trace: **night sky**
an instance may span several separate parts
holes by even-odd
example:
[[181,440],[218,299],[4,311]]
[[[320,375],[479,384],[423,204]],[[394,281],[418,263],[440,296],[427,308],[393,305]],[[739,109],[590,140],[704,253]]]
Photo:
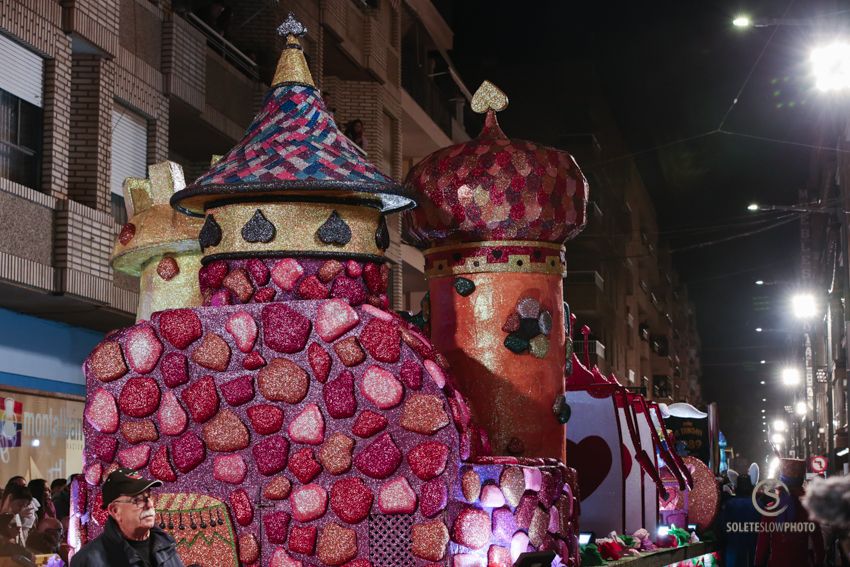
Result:
[[[766,0],[724,2],[655,0],[645,3],[456,1],[445,11],[455,31],[455,47],[451,55],[471,91],[486,77],[507,92],[512,104],[499,118],[509,136],[530,139],[570,149],[563,133],[581,122],[580,91],[604,97],[657,209],[660,235],[674,249],[700,245],[771,226],[786,218],[782,213],[748,214],[747,203],[794,204],[809,179],[814,150],[804,145],[834,145],[841,106],[850,104],[815,92],[808,64],[809,48],[850,21],[850,13],[823,16],[843,8],[835,2]],[[760,420],[762,406],[770,419],[780,415],[791,396],[779,383],[779,370],[792,361],[789,352],[800,338],[800,327],[790,318],[788,298],[800,280],[800,224],[793,216],[783,225],[746,237],[675,252],[674,264],[695,303],[702,348],[704,400],[719,402],[721,427],[732,445],[748,459],[762,461],[768,451]],[[808,24],[740,30],[732,27],[731,18],[742,12],[756,18],[807,19]],[[582,84],[588,67],[599,77],[597,87]],[[589,171],[607,167],[603,164],[579,164]],[[757,288],[753,282],[758,278],[775,284]],[[730,105],[743,87],[737,105]]]

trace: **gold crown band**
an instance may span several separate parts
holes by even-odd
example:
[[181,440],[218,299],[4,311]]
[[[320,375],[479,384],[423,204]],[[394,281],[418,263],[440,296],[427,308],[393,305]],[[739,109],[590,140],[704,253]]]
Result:
[[565,248],[561,245],[543,242],[521,241],[486,241],[488,242],[461,243],[425,250],[425,274],[429,278],[467,274],[500,272],[521,273],[540,273],[558,275],[563,278],[566,274]]

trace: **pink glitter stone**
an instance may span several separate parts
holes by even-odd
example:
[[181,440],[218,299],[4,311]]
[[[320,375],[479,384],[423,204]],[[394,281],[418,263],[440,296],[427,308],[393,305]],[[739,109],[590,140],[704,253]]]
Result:
[[304,567],[303,562],[296,560],[289,556],[285,550],[279,547],[274,553],[271,558],[269,567]]
[[220,387],[222,395],[227,403],[233,406],[238,406],[247,402],[254,398],[253,379],[251,375],[246,375],[234,379],[224,383]]
[[214,460],[213,469],[213,475],[216,480],[233,484],[241,484],[245,479],[247,472],[247,466],[242,456],[234,453],[229,455],[217,455]]
[[491,566],[488,566],[485,558],[469,553],[460,553],[452,556],[452,567],[496,567],[495,565]]
[[347,275],[353,278],[359,278],[362,274],[362,267],[359,263],[354,260],[348,260],[345,266]]
[[283,424],[284,416],[284,411],[275,406],[268,404],[260,404],[247,408],[247,414],[255,431],[260,434],[266,435],[274,433],[280,430]]
[[444,373],[440,367],[434,362],[430,360],[425,360],[424,363],[425,368],[431,378],[438,387],[441,388],[445,387],[446,382],[446,378]]
[[480,503],[483,507],[492,508],[497,508],[505,505],[505,499],[499,487],[491,482],[487,482],[482,488],[480,498]]
[[293,518],[297,521],[302,523],[311,521],[322,517],[325,513],[328,501],[328,495],[324,488],[317,484],[308,484],[293,489],[290,496],[290,504]]
[[298,293],[301,299],[312,300],[324,299],[329,296],[329,289],[320,281],[316,275],[311,275],[305,278],[304,278],[298,288]]
[[332,361],[329,353],[317,343],[313,341],[308,348],[308,359],[310,366],[313,371],[314,376],[319,382],[324,384],[328,377],[332,365]]
[[448,498],[448,491],[445,481],[439,478],[435,478],[423,484],[420,490],[420,510],[426,518],[432,518],[444,510],[447,504]]
[[174,347],[182,350],[186,348],[196,340],[202,336],[203,330],[201,321],[196,313],[188,309],[179,309],[161,312],[159,319],[159,326],[162,336],[171,343]]
[[314,526],[294,526],[290,532],[288,540],[289,549],[294,553],[299,553],[305,555],[313,555],[315,547],[317,528]]
[[168,457],[168,447],[162,444],[157,450],[150,463],[149,468],[151,475],[160,480],[167,482],[173,482],[177,480],[177,476],[172,467]]
[[357,455],[354,462],[357,469],[362,473],[372,478],[381,479],[387,478],[395,472],[400,464],[402,459],[402,454],[388,433],[383,433]]
[[510,554],[510,550],[504,547],[493,545],[492,544],[488,550],[488,556],[487,563],[488,567],[511,567],[514,563],[511,558]]
[[511,557],[513,561],[516,561],[520,554],[524,553],[528,550],[529,542],[528,535],[522,531],[517,531],[513,536],[511,540]]
[[268,268],[262,260],[254,258],[248,260],[246,263],[246,268],[252,279],[255,285],[259,287],[264,286],[268,283],[270,274],[270,272]]
[[373,499],[373,493],[360,478],[350,477],[336,481],[331,489],[330,502],[331,508],[340,519],[350,524],[357,524],[366,518],[371,510]]
[[172,442],[172,452],[175,465],[179,471],[185,474],[192,470],[205,460],[206,452],[203,442],[198,435],[191,431],[184,434]]
[[188,422],[188,417],[176,397],[173,391],[167,391],[162,397],[162,401],[158,413],[158,419],[160,431],[164,434],[169,435],[178,435],[184,431]]
[[328,413],[332,418],[341,419],[352,417],[356,411],[357,407],[357,402],[354,393],[354,377],[352,373],[346,370],[340,373],[337,378],[325,384],[323,388],[323,396]]
[[287,512],[277,511],[263,515],[263,520],[266,536],[271,543],[280,544],[284,543],[287,538],[288,529],[290,521],[290,516]]
[[422,368],[418,362],[412,359],[407,359],[403,361],[400,371],[401,380],[406,387],[416,390],[419,390],[422,385]]
[[391,409],[399,404],[403,396],[403,386],[395,377],[392,373],[378,366],[370,366],[364,373],[360,386],[361,393],[371,402],[380,409]]
[[459,544],[472,549],[479,549],[490,542],[491,535],[490,520],[489,516],[485,511],[467,506],[465,506],[460,512],[456,518],[452,530],[452,540]]
[[333,284],[330,293],[331,297],[346,300],[351,306],[360,306],[366,299],[366,291],[360,281],[344,277],[338,277]]
[[362,311],[371,315],[379,319],[390,322],[396,321],[396,318],[390,313],[382,309],[376,307],[368,304],[362,306]]
[[415,493],[408,482],[404,477],[399,476],[383,484],[379,491],[378,500],[378,504],[382,513],[387,514],[410,514],[415,511],[417,503],[417,498]]
[[422,480],[429,480],[443,473],[446,466],[449,453],[449,448],[443,443],[435,441],[427,441],[418,445],[410,451],[407,457],[411,470],[416,476]]
[[284,437],[277,435],[268,437],[253,445],[252,452],[258,471],[265,476],[269,476],[281,471],[285,468],[287,463],[289,450],[289,443]]
[[86,469],[84,477],[85,477],[87,483],[93,486],[99,485],[101,477],[102,471],[102,465],[96,462],[88,466]]
[[501,507],[493,510],[492,515],[492,532],[497,541],[504,543],[509,543],[513,535],[518,529],[512,511],[507,507]]
[[125,339],[124,350],[127,361],[132,369],[139,374],[146,374],[152,371],[155,367],[163,350],[163,346],[150,324],[142,323],[130,329]]
[[219,405],[219,400],[216,388],[215,382],[212,376],[205,376],[185,389],[184,389],[181,396],[183,401],[186,405],[193,420],[199,423],[203,423],[212,417],[218,411]]
[[310,320],[286,305],[278,303],[273,303],[263,307],[262,316],[264,337],[266,345],[279,352],[288,353],[294,353],[303,350],[309,337],[312,326]]
[[379,362],[394,363],[400,359],[401,336],[398,325],[395,321],[388,321],[378,318],[374,318],[367,323],[359,337],[360,342],[370,355]]
[[118,401],[118,405],[122,412],[132,417],[138,418],[145,417],[153,413],[159,404],[160,396],[160,391],[156,382],[153,378],[145,377],[135,377],[127,380],[121,391]]
[[363,438],[367,438],[384,429],[388,423],[385,417],[370,410],[365,410],[357,417],[351,431],[356,435]]
[[117,439],[103,435],[98,435],[93,437],[88,445],[95,457],[107,463],[111,463],[113,461],[117,448]]
[[295,287],[296,282],[304,274],[304,269],[298,261],[292,258],[285,258],[276,263],[271,272],[271,278],[278,287],[285,291],[292,291]]
[[302,448],[294,453],[289,460],[289,469],[303,485],[312,481],[322,470],[321,464],[315,458],[312,448]]
[[185,384],[189,379],[187,358],[182,354],[178,352],[172,352],[165,355],[160,364],[160,371],[165,385],[170,388],[175,388],[180,385]]
[[311,403],[306,405],[290,424],[288,428],[288,434],[291,442],[315,445],[321,444],[324,439],[325,427],[324,419],[318,405],[314,403]]
[[151,449],[150,445],[144,444],[126,448],[119,451],[118,454],[118,461],[123,467],[135,470],[141,469],[146,466],[150,457]]
[[219,307],[226,306],[231,304],[230,292],[226,289],[222,289],[215,292],[211,295],[207,305],[214,307]]
[[90,396],[88,403],[85,409],[84,415],[86,420],[94,429],[103,433],[115,433],[118,429],[119,424],[118,415],[118,409],[114,397],[109,392],[102,388],[97,388]]
[[318,308],[315,325],[316,333],[326,342],[332,342],[356,326],[359,321],[359,316],[348,303],[340,299],[334,299],[323,302]]
[[231,508],[238,524],[242,526],[246,526],[252,522],[254,517],[254,510],[247,492],[243,489],[237,489],[231,493],[230,498]]
[[244,311],[240,311],[231,315],[227,320],[225,327],[226,331],[232,336],[237,347],[242,353],[248,353],[252,350],[257,337],[258,331],[256,322],[250,314]]

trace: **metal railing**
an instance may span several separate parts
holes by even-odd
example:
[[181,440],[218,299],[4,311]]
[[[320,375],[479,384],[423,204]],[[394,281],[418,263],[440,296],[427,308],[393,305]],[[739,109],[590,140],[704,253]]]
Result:
[[186,16],[187,21],[204,34],[207,39],[208,46],[239,70],[254,80],[259,80],[259,75],[257,63],[240,50],[233,44],[222,36],[199,17],[192,13],[188,13]]

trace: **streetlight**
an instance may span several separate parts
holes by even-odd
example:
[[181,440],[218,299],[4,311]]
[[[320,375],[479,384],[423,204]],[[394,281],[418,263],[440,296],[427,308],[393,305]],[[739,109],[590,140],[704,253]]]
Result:
[[824,92],[830,92],[839,91],[850,88],[850,43],[837,41],[830,44],[813,49],[810,56],[810,60],[817,88]]
[[765,282],[763,281],[765,280],[756,280],[754,283],[759,286],[763,286]]
[[747,210],[753,212],[758,211],[760,208],[758,204],[756,203],[752,203],[747,206]]
[[806,415],[808,410],[807,402],[801,400],[796,403],[795,407],[795,411],[797,415],[802,417]]
[[764,329],[760,327],[756,327],[755,330],[755,332],[761,333],[763,330]]
[[766,364],[766,360],[760,360],[760,364]]
[[740,15],[735,17],[732,21],[733,26],[740,28],[748,28],[752,26],[752,21],[749,16],[744,15]]
[[773,429],[777,432],[782,433],[786,431],[787,431],[787,424],[784,420],[778,419],[773,422]]
[[793,367],[789,367],[782,370],[781,375],[782,383],[787,386],[797,386],[800,382],[800,373],[798,369]]
[[774,445],[778,445],[783,443],[786,441],[785,440],[784,436],[780,433],[774,433],[771,437],[771,441]]
[[799,293],[791,297],[792,311],[795,317],[799,319],[811,319],[817,315],[817,303],[813,294],[809,293]]

